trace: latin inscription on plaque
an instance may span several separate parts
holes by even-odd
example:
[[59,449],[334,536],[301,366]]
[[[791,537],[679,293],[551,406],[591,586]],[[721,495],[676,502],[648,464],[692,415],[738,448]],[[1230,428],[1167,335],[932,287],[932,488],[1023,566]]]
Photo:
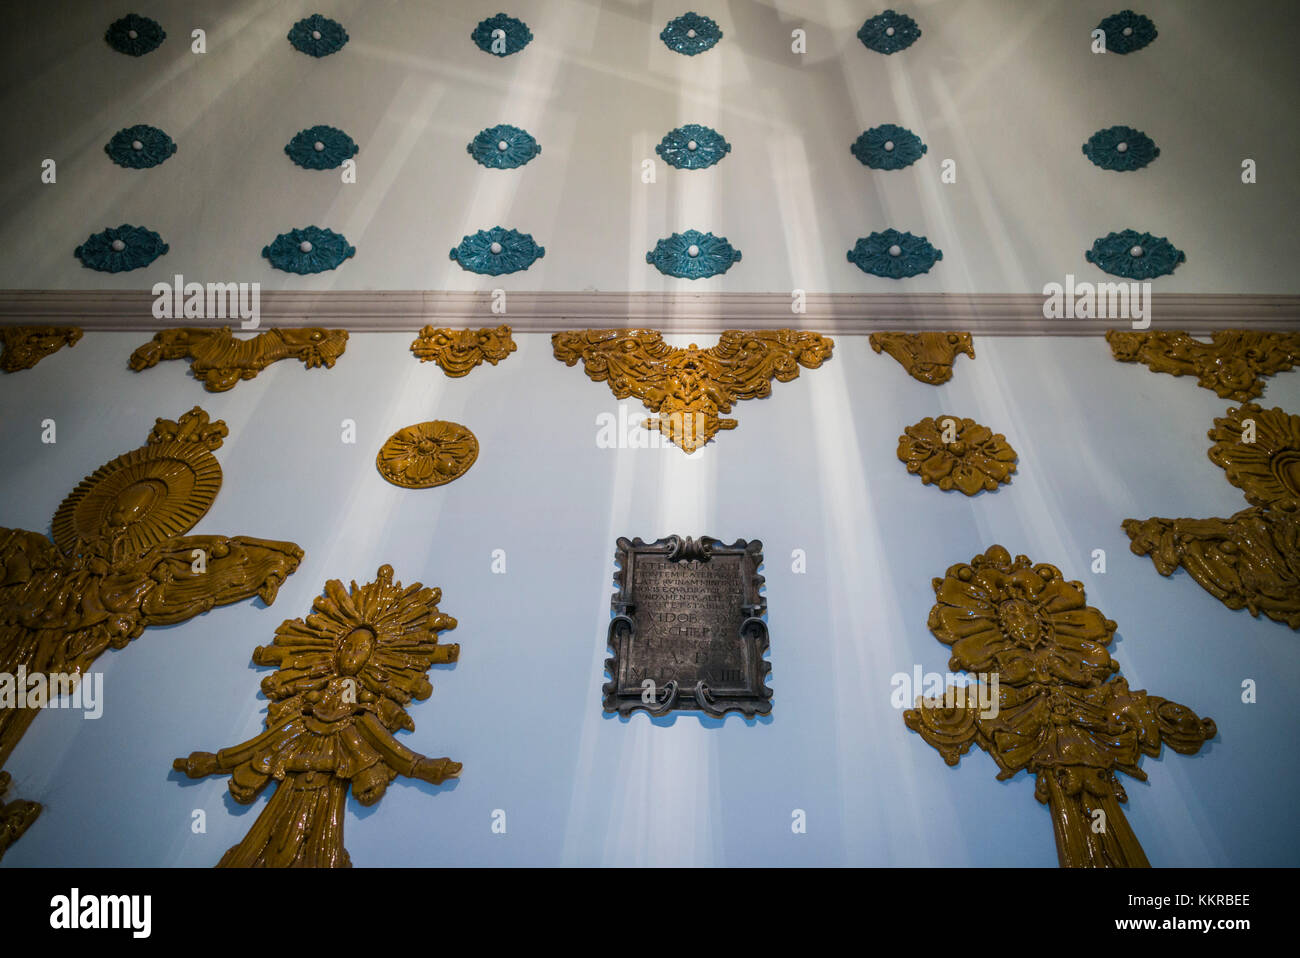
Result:
[[604,709],[626,713],[638,708],[658,714],[681,709],[698,709],[717,716],[736,709],[747,715],[770,712],[772,692],[763,684],[771,665],[762,658],[768,646],[764,600],[758,591],[764,579],[756,573],[762,561],[761,542],[740,540],[728,546],[714,539],[671,536],[648,544],[640,540],[619,539],[616,558],[621,567],[615,578],[619,588],[613,599],[609,643],[615,654],[606,664],[612,678],[604,687]]

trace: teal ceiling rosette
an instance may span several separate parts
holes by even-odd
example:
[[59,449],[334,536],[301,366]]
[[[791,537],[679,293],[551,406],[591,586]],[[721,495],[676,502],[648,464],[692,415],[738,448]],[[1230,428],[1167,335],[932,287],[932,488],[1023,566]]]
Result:
[[86,241],[75,249],[74,254],[86,267],[100,271],[112,273],[128,271],[147,266],[170,249],[159,234],[146,228],[124,224],[116,228],[109,228],[88,237]]
[[730,144],[715,130],[699,124],[688,124],[668,132],[656,147],[656,151],[667,163],[676,168],[690,170],[706,168],[719,162],[731,149]]
[[732,247],[725,237],[717,237],[710,232],[704,233],[694,230],[688,230],[683,233],[673,233],[671,237],[658,240],[655,250],[646,253],[646,260],[665,275],[692,280],[711,277],[726,272],[732,264],[740,261],[742,256],[740,251]]
[[916,134],[905,128],[894,124],[883,124],[863,132],[851,147],[851,151],[858,160],[872,169],[885,170],[897,170],[909,166],[927,152],[927,147]]
[[1146,47],[1156,39],[1158,32],[1152,20],[1131,10],[1125,10],[1102,19],[1097,28],[1104,32],[1106,40],[1106,50],[1113,53],[1126,54]]
[[1172,273],[1177,265],[1185,261],[1185,253],[1175,247],[1164,237],[1156,237],[1149,233],[1126,229],[1097,239],[1090,250],[1086,251],[1085,258],[1108,273],[1134,280],[1147,280]]
[[910,46],[921,36],[921,31],[915,20],[906,14],[900,14],[888,8],[883,12],[866,20],[859,30],[857,35],[863,44],[873,51],[884,54],[892,54]]
[[107,155],[118,165],[126,168],[137,169],[151,168],[162,163],[177,151],[177,146],[167,133],[158,128],[147,125],[135,125],[118,131],[103,148]]
[[708,50],[717,44],[723,35],[717,23],[709,17],[700,15],[692,11],[669,21],[660,34],[660,38],[670,50],[689,56],[693,56]]
[[335,53],[348,42],[349,37],[343,25],[317,13],[296,22],[287,35],[289,42],[300,52],[319,58]]
[[897,279],[910,277],[928,272],[938,260],[942,259],[942,251],[933,246],[924,236],[916,236],[911,233],[888,229],[857,240],[853,249],[848,252],[847,259],[865,272],[882,277]]
[[546,250],[535,243],[531,235],[498,226],[488,230],[481,230],[474,234],[465,236],[457,247],[451,249],[449,256],[468,271],[489,275],[500,275],[528,269],[538,259],[544,256]]
[[339,129],[326,125],[318,125],[303,130],[294,136],[284,148],[284,152],[299,166],[307,169],[318,170],[334,169],[358,153],[359,147],[352,138]]
[[[533,35],[525,23],[518,19],[499,12],[494,16],[480,21],[471,33],[471,37],[477,46],[485,52],[503,57],[519,52],[533,39]],[[498,42],[494,50],[494,40]],[[499,30],[500,36],[494,36]]]
[[105,40],[113,49],[124,54],[139,57],[158,48],[166,37],[166,33],[158,22],[150,18],[131,13],[113,22],[106,31]]
[[522,129],[505,123],[482,130],[467,146],[467,151],[477,162],[486,167],[496,169],[513,169],[524,165],[541,152],[541,148],[534,137]]
[[1133,171],[1146,166],[1160,154],[1160,150],[1146,134],[1133,128],[1125,126],[1113,126],[1096,132],[1083,146],[1083,153],[1096,165],[1103,169],[1115,171]]
[[353,256],[356,252],[355,247],[349,245],[344,236],[331,230],[309,226],[279,234],[272,243],[262,249],[262,253],[274,268],[301,275],[319,273],[337,268],[344,260]]

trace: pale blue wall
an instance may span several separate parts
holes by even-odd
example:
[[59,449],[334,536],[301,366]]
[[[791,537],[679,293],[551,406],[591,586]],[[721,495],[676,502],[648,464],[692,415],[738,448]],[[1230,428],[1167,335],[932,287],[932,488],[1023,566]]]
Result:
[[[1179,701],[1216,720],[1220,736],[1198,755],[1143,759],[1150,784],[1127,781],[1132,823],[1154,865],[1298,865],[1300,852],[1290,798],[1300,784],[1293,691],[1300,680],[1300,637],[1283,625],[1228,611],[1181,572],[1168,581],[1127,548],[1123,517],[1229,515],[1245,502],[1205,455],[1211,421],[1231,404],[1192,382],[1113,362],[1103,339],[976,339],[977,360],[959,359],[954,381],[937,389],[914,381],[860,338],[841,337],[827,365],[736,409],[740,426],[691,459],[676,449],[598,449],[595,416],[618,409],[607,388],[552,359],[546,336],[520,336],[516,355],[456,382],[409,356],[410,334],[356,334],[331,372],[284,362],[226,394],[207,395],[180,361],[134,375],[125,359],[147,334],[90,334],[31,371],[0,377],[0,523],[47,532],[53,511],[84,474],[143,442],[154,420],[200,404],[232,430],[218,453],[226,483],[196,531],[296,540],[307,555],[270,610],[248,601],[145,636],[102,659],[107,707],[97,722],[66,711],[40,715],[10,761],[15,793],[48,807],[4,865],[210,865],[245,833],[258,807],[234,814],[221,777],[184,785],[169,768],[172,757],[234,744],[258,732],[265,708],[250,655],[284,619],[305,615],[327,577],[367,581],[386,562],[402,580],[440,586],[463,653],[457,666],[434,672],[434,697],[410,708],[418,730],[402,737],[414,749],[464,762],[462,781],[447,789],[396,782],[376,809],[349,804],[346,843],[356,864],[1054,864],[1050,819],[1024,776],[1000,785],[990,758],[977,752],[950,770],[889,704],[892,673],[946,669],[947,651],[926,629],[931,577],[997,542],[1085,581],[1090,602],[1120,624],[1113,650],[1132,686]],[[768,721],[707,723],[685,714],[666,727],[603,716],[599,703],[615,538],[674,533],[763,539],[776,704]],[[923,486],[894,456],[901,427],[944,411],[972,417],[1006,434],[1022,457],[1013,484],[973,499]],[[373,466],[377,447],[395,429],[431,417],[465,422],[481,441],[480,459],[466,476],[438,490],[406,491],[383,482]],[[1271,379],[1264,403],[1300,410],[1300,371]],[[39,443],[41,419],[57,420],[57,444]],[[358,444],[340,443],[341,419],[356,419]],[[1258,704],[1239,701],[1244,678],[1259,682]],[[190,834],[192,809],[207,810],[207,834]],[[792,809],[807,810],[808,834],[791,834]],[[1108,573],[1088,571],[1094,548],[1107,550]],[[490,814],[507,811],[508,834],[492,835]],[[495,548],[507,550],[507,574],[489,570]],[[793,549],[807,551],[807,574],[791,573]]]

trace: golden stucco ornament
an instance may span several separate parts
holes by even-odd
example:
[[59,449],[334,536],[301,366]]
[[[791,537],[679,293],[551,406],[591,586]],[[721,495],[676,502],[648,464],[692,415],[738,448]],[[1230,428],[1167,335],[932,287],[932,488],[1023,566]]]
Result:
[[[295,543],[238,536],[185,535],[209,509],[221,485],[221,469],[211,452],[221,446],[228,428],[196,407],[175,421],[158,419],[146,445],[115,458],[84,479],[59,507],[52,522],[53,539],[20,529],[0,529],[0,674],[34,676],[76,682],[108,648],[123,648],[148,627],[180,623],[215,607],[257,596],[270,605],[284,579],[296,569],[303,553]],[[4,764],[40,708],[17,706],[0,708],[0,768]]]
[[218,867],[349,867],[352,863],[343,842],[347,790],[365,807],[381,800],[390,782],[400,775],[436,784],[458,775],[462,765],[447,758],[431,759],[407,749],[393,733],[416,728],[404,707],[433,693],[426,673],[433,664],[457,662],[459,645],[439,643],[439,632],[457,627],[456,619],[438,610],[442,590],[394,582],[392,566],[383,565],[374,582],[345,589],[339,580],[329,580],[308,617],[285,621],[277,630],[272,644],[254,649],[253,662],[278,669],[262,680],[261,689],[270,701],[263,734],[216,753],[196,752],[174,761],[174,768],[193,778],[230,773],[229,792],[236,802],[249,805],[274,780],[276,790],[242,841],[225,852]]
[[20,799],[4,801],[5,796],[11,784],[10,772],[0,771],[0,857],[2,857],[9,847],[20,838],[40,813],[40,805],[34,802]]
[[616,399],[635,397],[658,416],[646,419],[643,426],[665,436],[689,454],[706,444],[719,430],[736,428],[737,420],[721,417],[736,401],[769,396],[772,378],[785,383],[799,376],[800,366],[815,369],[832,356],[833,340],[817,333],[786,329],[753,331],[725,330],[716,346],[703,349],[693,344],[684,349],[666,345],[659,331],[640,329],[606,329],[560,332],[552,336],[555,357],[571,367],[581,360],[588,377],[595,381],[607,381]]
[[467,427],[455,422],[436,420],[405,427],[393,434],[381,447],[376,460],[377,469],[388,482],[407,488],[429,488],[450,482],[465,474],[477,459],[479,447],[476,437]]
[[287,358],[300,359],[307,368],[332,367],[345,350],[349,332],[340,329],[306,328],[269,329],[248,339],[236,339],[229,327],[215,328],[178,328],[159,331],[151,341],[134,350],[129,361],[130,368],[138,372],[156,365],[161,360],[192,359],[191,372],[212,392],[228,391],[242,380],[251,379],[272,363]]
[[868,342],[877,355],[884,351],[901,364],[910,376],[927,384],[938,385],[951,380],[953,373],[953,365],[958,354],[965,354],[974,360],[975,356],[970,334],[962,332],[880,332],[870,334]]
[[934,483],[943,491],[958,490],[970,497],[982,491],[993,491],[1002,483],[1008,483],[1010,475],[1016,470],[1017,454],[1002,434],[995,434],[972,419],[953,416],[941,416],[933,418],[928,417],[907,428],[899,440],[897,454],[909,473],[919,475],[925,485]]
[[1210,459],[1225,470],[1226,477],[1231,484],[1242,489],[1248,502],[1254,505],[1267,507],[1283,499],[1300,499],[1300,415],[1292,415],[1277,407],[1267,411],[1257,404],[1251,403],[1238,408],[1228,408],[1226,417],[1216,418],[1208,436],[1216,442],[1207,453]]
[[494,365],[505,359],[517,349],[510,325],[460,330],[424,326],[410,348],[413,354],[422,362],[434,361],[450,377],[457,378],[465,376],[473,369],[484,362]]
[[998,779],[1009,779],[1022,770],[1036,777],[1035,797],[1049,808],[1062,867],[1136,867],[1150,864],[1120,805],[1128,799],[1116,772],[1145,781],[1139,762],[1142,755],[1157,756],[1163,744],[1182,754],[1193,754],[1218,733],[1214,722],[1175,702],[1130,688],[1107,649],[1118,626],[1087,603],[1082,582],[1066,581],[1057,567],[1032,562],[997,545],[966,563],[951,566],[943,577],[932,580],[937,600],[927,622],[933,635],[952,650],[948,668],[975,673],[989,692],[982,701],[963,688],[949,687],[942,700],[918,698],[916,708],[904,711],[905,724],[936,749],[951,767],[975,744],[998,763]]
[[1105,333],[1115,359],[1124,362],[1142,362],[1155,372],[1196,376],[1201,387],[1213,390],[1221,397],[1245,402],[1263,393],[1261,377],[1290,369],[1300,361],[1300,333],[1276,333],[1245,330],[1220,330],[1212,332],[1209,344],[1199,340],[1182,331],[1169,330],[1135,331],[1110,330]]
[[32,368],[42,359],[61,349],[65,345],[74,346],[83,335],[82,329],[75,327],[29,326],[2,326],[0,330],[0,370],[9,373]]
[[1261,614],[1300,630],[1300,416],[1248,403],[1216,419],[1208,435],[1214,442],[1207,454],[1253,506],[1226,518],[1173,518],[1125,519],[1122,524],[1134,553],[1150,557],[1162,576],[1170,576],[1181,566],[1201,586],[1232,610],[1248,609],[1254,617]]

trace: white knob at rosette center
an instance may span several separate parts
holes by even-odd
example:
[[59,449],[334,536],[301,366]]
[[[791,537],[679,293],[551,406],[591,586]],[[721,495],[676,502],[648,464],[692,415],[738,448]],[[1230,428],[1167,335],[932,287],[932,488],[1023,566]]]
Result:
[[112,250],[120,252],[125,249],[125,244],[123,240],[119,239],[114,239],[111,244]]
[[138,140],[133,140],[131,145],[133,150],[137,151],[141,151],[143,148],[143,143]]
[[688,151],[695,151],[698,147],[698,143],[694,140],[692,140],[687,143],[687,147]]
[[900,256],[902,251],[899,245],[895,244],[890,246],[888,252],[891,257],[896,257]]
[[696,38],[696,31],[692,28],[693,29],[688,29],[687,34],[688,38]]
[[500,140],[497,144],[498,150],[503,152],[507,150],[509,146],[508,142],[505,140]]
[[1142,246],[1138,245],[1134,245],[1130,250],[1130,254],[1132,257],[1139,258],[1144,255],[1144,250]]
[[312,251],[313,245],[310,241],[304,240],[300,242],[299,247],[300,251],[304,253],[308,253]]
[[311,35],[313,39],[318,41],[322,39],[322,33],[318,30],[314,30]]
[[886,29],[885,32],[886,36],[890,37],[894,36],[896,32],[895,28],[891,26]]
[[496,255],[500,254],[503,250],[502,244],[498,242],[493,242],[490,247],[490,250],[492,254]]
[[895,148],[895,143],[891,140],[884,142],[883,146],[884,150],[888,152],[892,152]]
[[692,244],[687,248],[687,255],[692,258],[698,257],[700,250],[698,245]]
[[1127,37],[1133,35],[1133,29],[1131,26],[1127,26],[1122,29],[1122,34]]
[[314,141],[313,147],[316,152],[323,152],[325,148],[325,144],[321,141]]
[[138,33],[135,29],[130,29],[127,34],[130,39],[134,40],[138,38]]
[[1116,145],[1116,151],[1122,153],[1127,152],[1128,148],[1128,144],[1125,142],[1121,142]]

